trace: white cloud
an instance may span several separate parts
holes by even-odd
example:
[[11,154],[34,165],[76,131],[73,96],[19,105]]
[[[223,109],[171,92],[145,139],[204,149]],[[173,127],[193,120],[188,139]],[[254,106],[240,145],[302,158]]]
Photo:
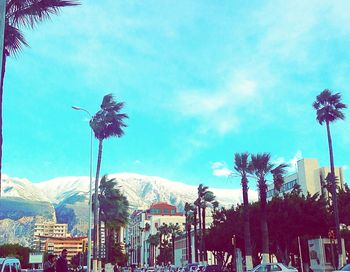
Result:
[[213,175],[215,176],[222,177],[227,177],[231,175],[232,173],[232,171],[227,168],[222,168],[220,169],[216,169],[213,171]]
[[280,164],[284,163],[288,165],[287,171],[290,173],[293,173],[297,171],[297,162],[301,159],[303,158],[301,150],[298,150],[292,158],[287,161],[284,157],[279,157],[273,160],[273,164],[277,165]]
[[227,177],[231,175],[232,173],[232,171],[231,170],[227,168],[227,164],[224,162],[214,162],[212,163],[211,164],[212,173],[214,176],[221,177]]
[[211,168],[214,169],[218,169],[224,167],[225,164],[221,162],[214,162],[211,164]]
[[179,93],[176,99],[175,110],[185,117],[194,118],[198,119],[200,123],[197,131],[201,134],[205,134],[210,131],[214,131],[220,135],[224,135],[233,131],[238,130],[241,116],[238,109],[248,105],[252,102],[252,98],[257,95],[257,81],[250,79],[249,75],[239,70],[228,83],[221,89],[208,91],[209,90],[186,90]]

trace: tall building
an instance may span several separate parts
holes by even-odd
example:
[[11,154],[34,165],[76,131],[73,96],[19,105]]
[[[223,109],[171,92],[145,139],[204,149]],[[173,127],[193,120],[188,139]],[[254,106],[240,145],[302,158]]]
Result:
[[46,239],[45,244],[45,252],[52,253],[50,254],[60,255],[60,254],[63,249],[67,249],[68,253],[67,258],[70,261],[72,257],[79,253],[83,253],[86,250],[88,238],[86,237],[71,237],[63,238],[55,237],[51,237]]
[[136,210],[131,214],[126,234],[126,248],[128,256],[129,264],[143,265],[145,264],[153,266],[155,263],[156,256],[160,253],[158,247],[155,247],[150,244],[149,237],[156,234],[160,226],[164,224],[178,224],[183,231],[185,220],[183,213],[177,212],[176,207],[165,202],[153,203],[150,208],[146,210]]
[[[302,192],[304,194],[310,193],[312,195],[318,193],[326,197],[329,197],[329,194],[326,188],[326,178],[330,171],[330,167],[320,167],[317,159],[305,158],[298,161],[296,167],[296,172],[285,177],[284,176],[284,181],[279,192],[274,188],[274,184],[272,183],[268,185],[267,196],[268,201],[276,194],[281,194],[290,192],[294,189],[295,185],[299,185]],[[335,167],[335,174],[337,178],[337,184],[340,188],[344,188],[344,180],[343,169],[340,167]]]
[[66,224],[58,224],[50,222],[45,222],[47,223],[35,223],[32,238],[32,248],[39,251],[44,251],[44,245],[47,238],[48,237],[56,237],[65,238],[69,236],[68,231],[68,225]]

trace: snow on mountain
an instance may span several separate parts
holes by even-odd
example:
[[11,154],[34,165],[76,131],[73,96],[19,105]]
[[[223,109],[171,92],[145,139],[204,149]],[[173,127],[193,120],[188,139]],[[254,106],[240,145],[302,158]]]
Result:
[[41,190],[38,190],[36,186],[28,180],[15,177],[10,177],[6,175],[2,174],[2,196],[7,197],[16,197],[28,200],[37,201],[44,201],[48,202],[50,201]]
[[33,183],[33,185],[45,195],[50,201],[52,203],[56,205],[65,199],[71,197],[77,193],[77,192],[82,193],[88,195],[89,189],[89,177],[77,177],[71,176],[69,177],[59,177],[46,181],[38,183]]
[[[161,201],[165,201],[177,206],[182,210],[185,202],[194,202],[197,192],[197,186],[188,185],[180,182],[171,181],[160,177],[143,175],[131,173],[110,174],[109,178],[115,178],[121,191],[125,194],[129,201],[131,208],[135,209],[140,208],[145,209],[155,202]],[[89,177],[59,177],[54,179],[39,183],[34,184],[52,203],[57,204],[67,198],[79,193],[88,195],[89,187]],[[242,202],[242,194],[241,189],[221,189],[209,188],[213,191],[221,205],[228,206]],[[257,200],[257,192],[250,190],[250,200]]]

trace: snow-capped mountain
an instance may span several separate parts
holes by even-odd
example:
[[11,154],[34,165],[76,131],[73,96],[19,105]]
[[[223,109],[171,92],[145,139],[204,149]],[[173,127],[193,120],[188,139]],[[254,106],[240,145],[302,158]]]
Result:
[[[26,179],[14,178],[4,176],[2,184],[2,196],[0,199],[0,229],[2,233],[0,236],[0,243],[11,242],[18,242],[25,245],[29,245],[30,239],[29,234],[31,229],[37,221],[56,221],[59,223],[68,223],[68,229],[74,235],[85,235],[87,231],[88,203],[89,187],[89,177],[59,177],[46,181],[38,183],[32,183]],[[127,198],[129,202],[131,210],[138,209],[146,209],[153,203],[161,201],[177,206],[178,210],[182,212],[185,202],[193,202],[197,196],[197,186],[188,185],[180,182],[171,181],[163,178],[152,176],[147,176],[130,173],[110,174],[108,178],[113,178],[117,180],[117,185]],[[221,205],[228,207],[242,202],[242,194],[241,189],[221,189],[209,188],[213,192]],[[249,191],[249,196],[250,200],[257,200],[257,192],[253,191]],[[14,234],[9,226],[15,226],[18,231]]]
[[[172,181],[159,177],[128,173],[122,173],[118,174],[111,174],[108,178],[115,178],[120,189],[126,196],[132,208],[147,208],[153,203],[159,201],[165,201],[177,206],[181,210],[185,202],[192,202],[196,199],[197,187],[179,182]],[[74,196],[78,193],[88,196],[89,186],[89,177],[61,177],[38,183],[33,184],[40,191],[54,204],[56,205],[66,198]],[[224,206],[229,206],[242,202],[242,194],[241,189],[220,189],[210,188],[216,196],[220,204]],[[257,200],[257,193],[254,191],[249,191],[251,200]]]

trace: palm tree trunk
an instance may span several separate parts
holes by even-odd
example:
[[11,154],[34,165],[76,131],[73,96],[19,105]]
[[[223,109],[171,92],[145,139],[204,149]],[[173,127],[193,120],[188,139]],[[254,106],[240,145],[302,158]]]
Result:
[[195,262],[198,263],[198,245],[197,228],[197,214],[195,210],[194,215],[194,240]]
[[252,255],[251,239],[250,232],[249,204],[248,195],[248,186],[247,181],[242,179],[242,183],[243,201],[243,206],[244,226],[244,232],[245,250],[246,268],[247,270],[251,270],[253,268]]
[[2,153],[3,135],[3,92],[3,88],[5,72],[6,60],[6,52],[4,48],[3,52],[2,65],[2,69],[0,87],[0,196],[1,198],[2,184],[2,160]]
[[172,252],[173,250],[172,254],[173,252],[172,264],[175,265],[175,236],[176,235],[172,234]]
[[192,244],[191,241],[192,243],[191,239],[192,241],[191,236],[191,224],[188,224],[187,228],[187,232],[188,246],[188,263],[192,263]]
[[259,186],[260,192],[260,207],[261,219],[262,249],[262,262],[265,263],[269,262],[269,242],[268,229],[267,220],[266,201],[266,185],[262,184],[264,185]]
[[326,123],[327,133],[329,152],[330,159],[331,175],[332,200],[333,211],[334,215],[335,231],[337,242],[337,246],[338,262],[337,267],[339,268],[340,265],[342,265],[341,259],[342,253],[341,239],[340,228],[339,215],[337,199],[336,180],[334,162],[333,154],[332,141],[329,122],[327,121]]
[[93,259],[96,260],[100,259],[100,257],[98,253],[98,250],[100,245],[100,241],[99,220],[99,203],[98,199],[99,189],[99,177],[101,164],[102,156],[103,141],[101,138],[99,141],[98,157],[96,173],[95,184],[94,205],[94,242],[93,255]]
[[206,263],[207,259],[207,255],[205,243],[205,238],[204,240],[206,227],[205,224],[205,219],[206,213],[205,215],[206,210],[205,206],[203,206],[202,211],[202,250],[203,258],[202,258]]
[[199,245],[199,261],[202,261],[202,227],[201,212],[200,201],[198,204],[198,213],[199,229],[198,239]]

